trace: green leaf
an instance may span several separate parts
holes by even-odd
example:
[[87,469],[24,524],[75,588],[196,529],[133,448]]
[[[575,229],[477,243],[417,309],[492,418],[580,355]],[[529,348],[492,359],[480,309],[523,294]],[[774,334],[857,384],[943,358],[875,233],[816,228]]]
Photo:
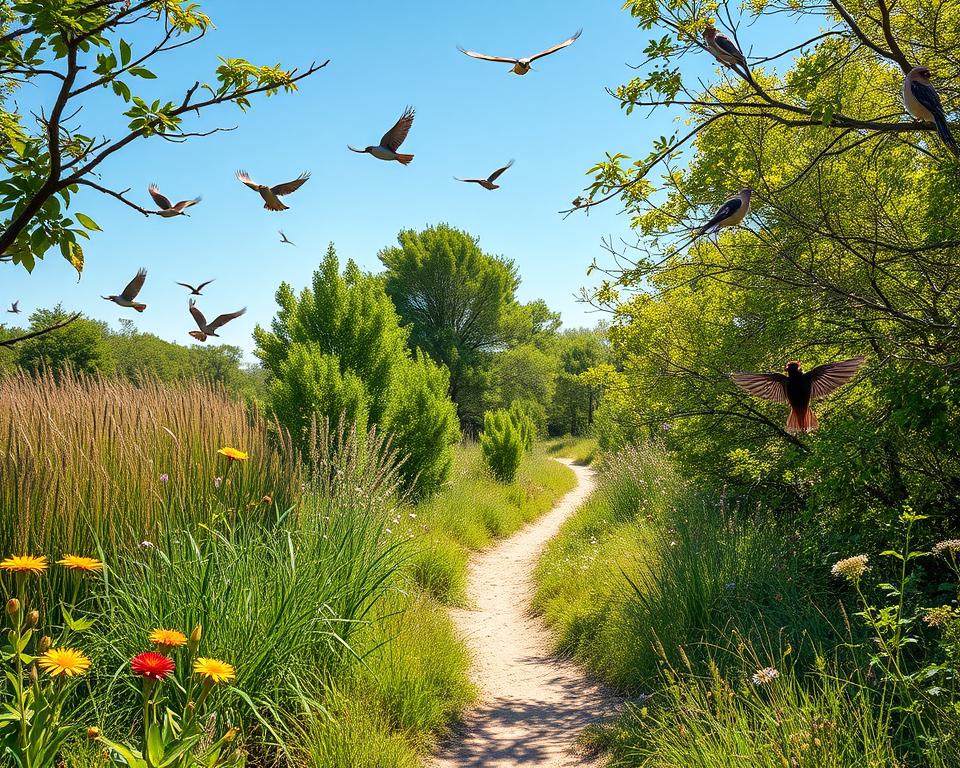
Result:
[[144,79],[156,79],[157,76],[151,71],[143,67],[134,67],[129,70],[130,74],[134,76],[140,77]]
[[147,737],[146,741],[148,760],[150,765],[158,766],[163,763],[164,751],[164,747],[163,738],[160,729],[156,723],[151,723],[147,730]]
[[121,61],[122,66],[126,67],[131,59],[131,47],[125,40],[121,39],[119,45],[120,49]]
[[80,224],[89,230],[96,231],[102,231],[98,224],[85,214],[81,213],[75,213],[74,215]]

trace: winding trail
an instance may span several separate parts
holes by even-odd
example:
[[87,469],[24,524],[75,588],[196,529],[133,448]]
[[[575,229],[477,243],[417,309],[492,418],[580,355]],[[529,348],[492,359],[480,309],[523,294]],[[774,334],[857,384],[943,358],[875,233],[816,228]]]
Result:
[[593,470],[564,461],[576,473],[578,484],[550,512],[493,548],[476,556],[469,567],[468,594],[473,609],[454,609],[452,616],[473,656],[472,679],[480,690],[480,701],[441,748],[431,768],[513,768],[523,766],[542,768],[567,768],[598,765],[597,759],[577,752],[577,739],[582,728],[610,716],[620,700],[590,679],[572,660],[557,657],[551,650],[552,638],[540,617],[532,615],[530,605],[535,590],[533,573],[545,543],[557,533],[564,520],[575,512],[594,487]]

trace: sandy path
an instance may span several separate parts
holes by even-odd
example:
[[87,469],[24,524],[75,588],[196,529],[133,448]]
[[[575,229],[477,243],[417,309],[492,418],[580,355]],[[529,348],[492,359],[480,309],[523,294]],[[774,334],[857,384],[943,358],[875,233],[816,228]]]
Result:
[[618,701],[586,676],[575,663],[551,654],[551,636],[540,618],[530,614],[530,603],[534,592],[533,571],[546,542],[557,533],[564,520],[573,513],[594,487],[593,470],[564,461],[577,474],[578,484],[549,513],[494,548],[476,556],[469,567],[468,595],[474,610],[456,610],[451,613],[473,656],[472,679],[481,691],[480,701],[446,742],[431,765],[435,768],[502,768],[521,766],[549,768],[596,765],[595,761],[576,753],[577,736],[583,727],[609,715]]

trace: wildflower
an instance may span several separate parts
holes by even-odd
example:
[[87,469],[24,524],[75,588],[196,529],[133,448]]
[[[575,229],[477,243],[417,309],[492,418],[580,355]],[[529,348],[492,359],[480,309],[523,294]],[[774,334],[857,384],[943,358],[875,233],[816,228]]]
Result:
[[225,662],[214,659],[200,657],[195,660],[193,667],[194,672],[209,681],[216,683],[221,683],[228,682],[236,677],[235,667]]
[[161,473],[159,477],[159,481],[164,484],[168,483],[169,481],[169,474],[165,473]]
[[155,545],[151,542],[147,540],[142,540],[139,546],[144,549],[154,549]]
[[937,556],[945,557],[949,556],[956,557],[960,554],[960,539],[950,539],[948,540],[940,541],[933,546],[932,553]]
[[38,645],[39,652],[42,654],[47,652],[52,646],[52,640],[49,636],[45,635],[40,638]]
[[47,558],[44,556],[20,555],[15,555],[7,558],[0,562],[0,569],[10,572],[17,573],[33,573],[39,575],[43,573],[47,567]]
[[858,582],[861,577],[868,569],[868,556],[862,554],[846,558],[839,561],[834,564],[831,569],[832,575],[836,577],[842,577],[854,583]]
[[53,648],[45,652],[37,661],[39,667],[53,677],[63,676],[70,677],[84,673],[90,666],[91,660],[80,651],[70,648]]
[[92,726],[87,729],[86,733],[88,740],[94,741],[100,738],[101,733],[98,727]]
[[923,619],[926,624],[932,628],[938,628],[946,625],[955,615],[954,610],[948,605],[943,605],[938,607],[927,609],[924,615]]
[[237,449],[229,447],[225,447],[218,450],[218,454],[222,455],[231,461],[246,461],[250,456],[246,453]]
[[222,483],[222,477],[218,477],[220,476],[214,478],[214,488],[219,489]]
[[136,655],[131,661],[131,669],[134,674],[153,681],[161,681],[168,677],[175,670],[175,664],[173,660],[162,654],[148,651]]
[[19,612],[20,608],[20,603],[18,599],[14,598],[10,598],[6,604],[6,611],[9,615],[14,616]]
[[771,684],[775,679],[779,677],[779,671],[774,667],[766,667],[759,670],[752,675],[752,681],[756,686]]
[[94,558],[75,555],[64,555],[62,559],[56,562],[60,565],[68,569],[86,572],[98,572],[103,570],[104,566],[102,562]]
[[181,631],[161,628],[157,628],[152,631],[149,636],[149,640],[155,645],[162,648],[169,649],[180,647],[186,644],[187,638]]

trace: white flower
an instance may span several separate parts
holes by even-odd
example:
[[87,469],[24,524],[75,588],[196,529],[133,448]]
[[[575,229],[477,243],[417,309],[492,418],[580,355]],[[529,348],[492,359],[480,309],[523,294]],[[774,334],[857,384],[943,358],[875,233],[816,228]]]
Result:
[[751,679],[754,684],[759,686],[769,684],[774,680],[779,677],[779,671],[774,667],[765,667],[754,673]]

